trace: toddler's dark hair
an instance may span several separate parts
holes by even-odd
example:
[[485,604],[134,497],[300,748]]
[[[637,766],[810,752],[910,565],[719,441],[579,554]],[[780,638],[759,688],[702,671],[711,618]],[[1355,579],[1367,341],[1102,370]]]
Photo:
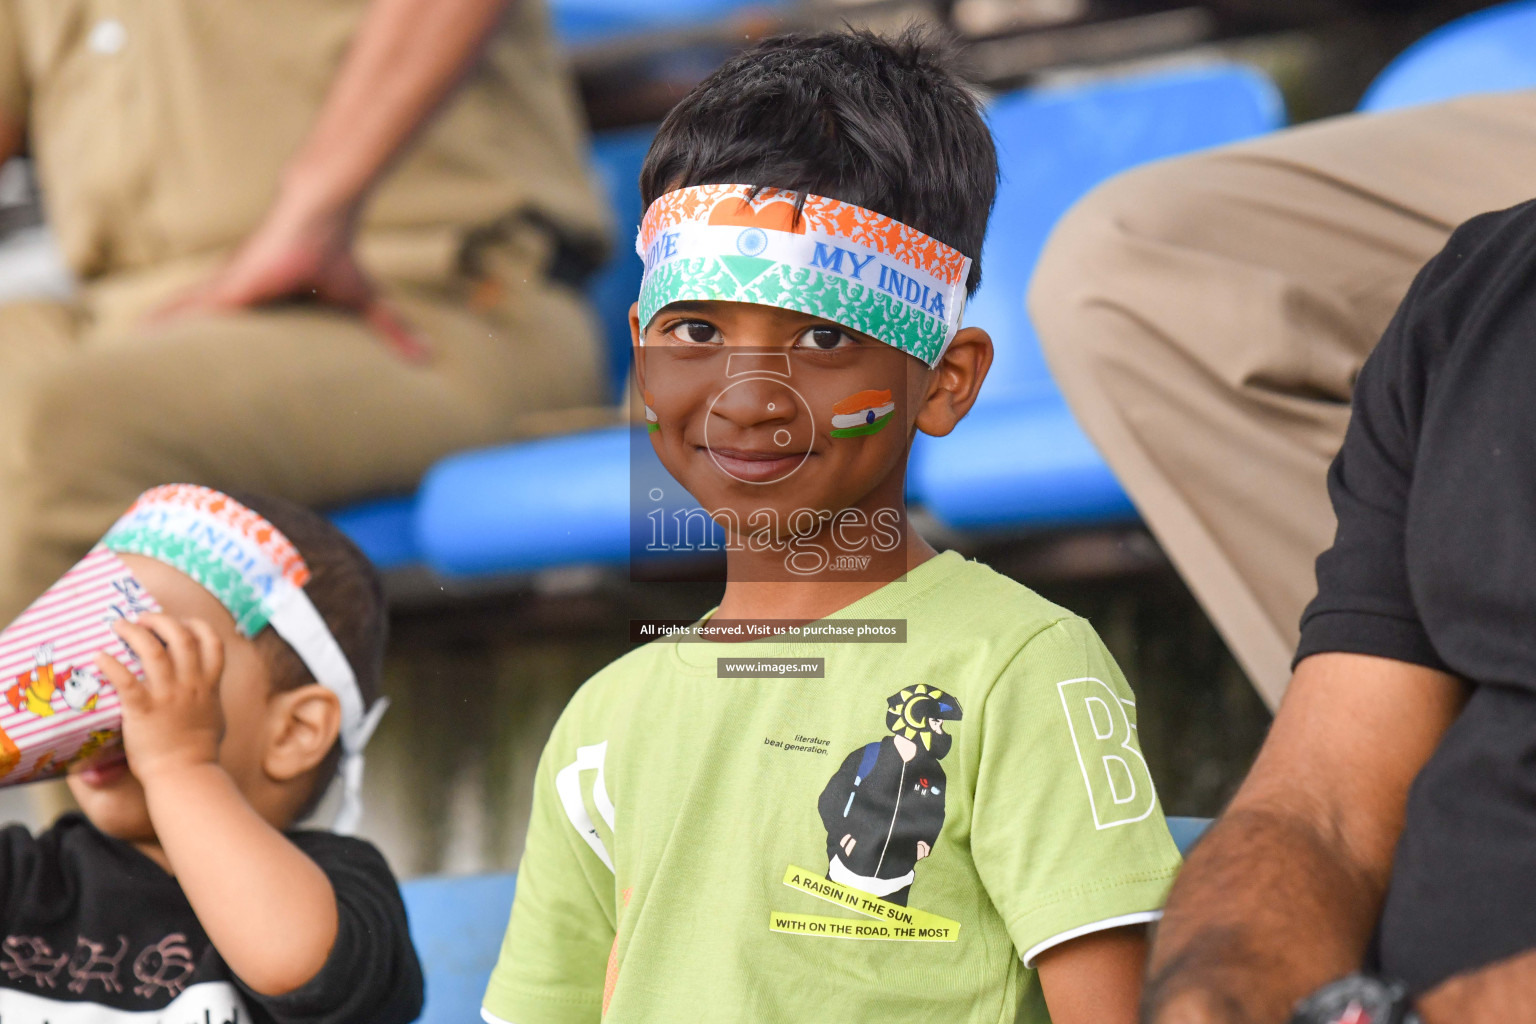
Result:
[[973,260],[967,287],[972,294],[980,282],[981,248],[997,185],[997,153],[976,98],[955,73],[950,48],[927,34],[911,28],[892,40],[864,30],[770,38],[727,62],[692,91],[665,117],[641,169],[640,188],[646,206],[669,190],[702,184],[746,184],[828,196],[884,214],[958,249]]
[[[345,534],[319,514],[299,504],[278,497],[225,490],[228,495],[267,519],[290,540],[308,565],[311,577],[303,589],[329,628],[355,674],[365,707],[370,707],[381,693],[382,667],[389,623],[381,579],[370,561]],[[255,637],[255,643],[269,663],[274,690],[283,691],[316,682],[304,661],[269,625]],[[295,821],[311,816],[337,771],[341,752],[339,738],[316,773],[314,787]]]

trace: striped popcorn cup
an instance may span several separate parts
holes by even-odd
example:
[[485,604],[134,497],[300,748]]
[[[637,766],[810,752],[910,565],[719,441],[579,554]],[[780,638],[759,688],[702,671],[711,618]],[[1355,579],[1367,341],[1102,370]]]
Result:
[[159,606],[114,552],[98,545],[0,633],[0,785],[18,784],[62,775],[72,765],[121,747],[121,719],[118,695],[112,685],[98,674],[93,664],[96,653],[105,652],[142,676],[138,660],[110,628],[117,619],[135,620],[143,613],[160,611]]

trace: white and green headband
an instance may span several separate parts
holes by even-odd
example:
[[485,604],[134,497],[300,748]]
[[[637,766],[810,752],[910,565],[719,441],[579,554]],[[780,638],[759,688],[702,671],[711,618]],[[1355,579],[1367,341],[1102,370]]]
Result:
[[767,188],[751,199],[752,185],[693,185],[656,198],[642,220],[636,246],[644,264],[638,315],[643,327],[667,304],[686,301],[732,301],[774,306],[814,315],[879,339],[934,366],[961,325],[971,260],[959,251],[887,216],[827,197],[806,194],[797,214],[795,194]]
[[267,624],[299,655],[317,682],[336,694],[343,712],[340,731],[342,800],[333,828],[339,834],[353,833],[360,819],[363,751],[389,701],[382,697],[366,708],[352,667],[325,622],[302,588],[311,576],[305,560],[285,535],[259,514],[219,491],[197,485],[175,484],[153,488],[141,495],[101,541],[110,550],[153,558],[180,570],[214,595],[231,614],[241,635],[252,638]]

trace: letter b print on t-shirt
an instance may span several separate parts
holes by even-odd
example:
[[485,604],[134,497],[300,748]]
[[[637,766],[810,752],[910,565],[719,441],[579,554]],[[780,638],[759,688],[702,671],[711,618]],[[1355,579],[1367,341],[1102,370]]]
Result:
[[1057,685],[1070,733],[1084,780],[1096,829],[1104,829],[1147,819],[1156,804],[1154,785],[1139,746],[1136,727],[1131,717],[1135,702],[1119,697],[1111,686],[1098,678],[1088,677],[1063,681]]

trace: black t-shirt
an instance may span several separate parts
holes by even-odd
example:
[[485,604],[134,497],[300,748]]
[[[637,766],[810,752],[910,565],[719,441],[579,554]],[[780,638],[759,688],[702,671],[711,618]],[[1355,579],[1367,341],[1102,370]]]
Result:
[[320,973],[302,988],[278,997],[257,995],[241,985],[212,946],[175,879],[130,845],[104,836],[79,815],[70,814],[36,837],[18,825],[0,830],[0,1018],[6,1024],[64,1024],[133,1019],[168,1024],[233,1024],[277,1022],[356,1022],[408,1024],[421,1012],[423,984],[397,885],[381,855],[368,843],[323,832],[295,831],[288,837],[326,872],[338,897],[339,925],[334,947]]
[[1413,785],[1377,940],[1380,970],[1421,992],[1449,975],[1536,947],[1536,202],[1469,220],[1421,272],[1357,381],[1351,423],[1327,482],[1339,523],[1335,544],[1317,560],[1318,595],[1304,613],[1297,659],[1326,650],[1377,655],[1448,671],[1473,684],[1469,702]]

